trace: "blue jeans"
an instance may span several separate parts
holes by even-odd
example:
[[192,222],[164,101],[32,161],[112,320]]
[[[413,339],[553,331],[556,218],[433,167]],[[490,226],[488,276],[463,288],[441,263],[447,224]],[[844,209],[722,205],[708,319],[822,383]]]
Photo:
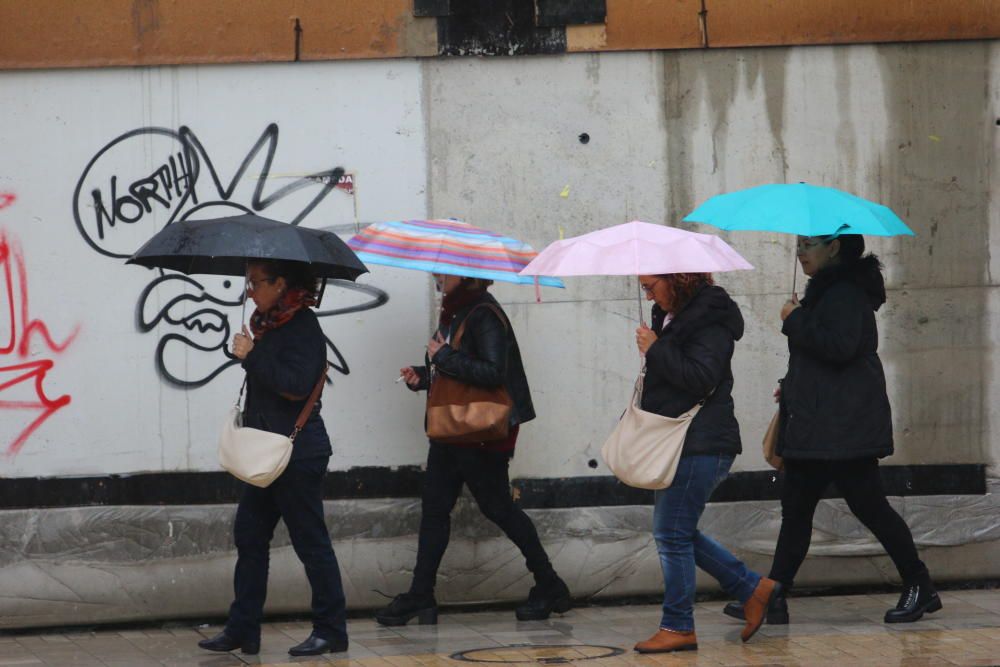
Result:
[[708,499],[715,488],[727,475],[735,457],[728,455],[697,455],[682,457],[671,487],[655,492],[654,533],[664,578],[664,596],[661,628],[684,632],[694,630],[693,609],[696,589],[695,574],[696,565],[717,579],[724,591],[732,597],[744,602],[750,598],[761,577],[748,568],[720,544],[697,529],[697,525]]

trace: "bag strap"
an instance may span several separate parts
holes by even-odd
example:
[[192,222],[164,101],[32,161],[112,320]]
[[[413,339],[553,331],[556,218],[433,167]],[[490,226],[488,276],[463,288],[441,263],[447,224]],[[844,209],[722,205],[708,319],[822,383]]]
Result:
[[[289,437],[293,442],[304,426],[310,415],[322,392],[323,386],[329,367],[329,363],[325,361],[323,370],[307,401],[299,415],[295,423],[293,431]],[[236,407],[239,408],[247,382],[247,379],[245,375],[236,403]]]
[[329,366],[328,362],[324,364],[324,368],[298,418],[295,423],[295,427],[289,438],[293,442],[304,426],[310,415],[322,392],[323,386]]
[[463,320],[459,327],[451,344],[454,349],[459,349],[461,339],[464,333],[466,323],[473,312],[480,308],[487,308],[493,311],[501,321],[506,331],[509,331],[509,324],[502,310],[492,303],[480,303],[472,308]]
[[[634,394],[641,400],[644,387],[644,380],[647,370],[644,358],[641,363],[640,371],[635,384]],[[718,386],[716,386],[703,398],[696,402],[692,409],[696,406],[704,406],[718,388]]]

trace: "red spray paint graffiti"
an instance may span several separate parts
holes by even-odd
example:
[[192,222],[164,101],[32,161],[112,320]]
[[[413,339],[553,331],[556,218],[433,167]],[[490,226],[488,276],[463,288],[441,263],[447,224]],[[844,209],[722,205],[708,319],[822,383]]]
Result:
[[0,210],[9,206],[13,204],[16,200],[16,196],[12,193],[0,192]]
[[[54,366],[54,359],[25,360],[28,356],[37,357],[39,352],[31,349],[32,340],[38,339],[51,354],[61,353],[71,344],[79,331],[79,325],[61,342],[54,341],[45,322],[30,317],[28,279],[23,253],[17,245],[9,241],[6,232],[0,232],[0,278],[3,282],[0,298],[6,298],[6,309],[0,304],[0,338],[5,327],[8,332],[5,340],[0,340],[0,410],[40,412],[6,445],[6,455],[12,456],[18,453],[26,441],[44,421],[71,402],[71,396],[65,395],[52,399],[46,395],[43,385],[47,374]],[[33,396],[26,400],[10,400],[4,397],[26,392],[25,385],[30,386],[29,395],[33,392]],[[14,356],[19,362],[6,365]]]

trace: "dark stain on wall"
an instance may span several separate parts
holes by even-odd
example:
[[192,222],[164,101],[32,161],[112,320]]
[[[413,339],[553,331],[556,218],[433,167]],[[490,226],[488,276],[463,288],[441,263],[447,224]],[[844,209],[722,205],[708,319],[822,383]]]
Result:
[[[519,55],[564,53],[566,49],[565,27],[540,27],[536,24],[535,5],[533,0],[466,0],[460,3],[453,0],[447,8],[447,14],[438,14],[438,31],[439,53],[443,55]],[[442,12],[444,3],[436,2],[433,11]],[[432,7],[424,7],[425,11],[432,11]]]

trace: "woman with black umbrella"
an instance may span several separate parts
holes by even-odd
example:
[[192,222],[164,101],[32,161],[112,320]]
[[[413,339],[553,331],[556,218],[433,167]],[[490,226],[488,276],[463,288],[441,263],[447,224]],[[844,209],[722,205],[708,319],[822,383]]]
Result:
[[[339,568],[324,519],[322,487],[332,449],[317,403],[297,437],[286,470],[268,487],[245,486],[237,511],[233,532],[238,553],[234,581],[235,596],[224,631],[198,643],[201,648],[214,651],[230,651],[240,648],[246,654],[257,654],[260,647],[261,619],[266,596],[270,542],[279,518],[285,522],[294,550],[303,564],[312,590],[313,632],[304,642],[288,650],[291,655],[300,656],[347,651],[348,644],[344,595]],[[248,294],[256,306],[249,328],[233,337],[233,355],[240,359],[247,374],[247,400],[244,412],[245,426],[287,435],[293,431],[296,421],[316,383],[326,374],[326,341],[312,308],[317,302],[318,282],[304,262],[256,261],[249,264]]]

